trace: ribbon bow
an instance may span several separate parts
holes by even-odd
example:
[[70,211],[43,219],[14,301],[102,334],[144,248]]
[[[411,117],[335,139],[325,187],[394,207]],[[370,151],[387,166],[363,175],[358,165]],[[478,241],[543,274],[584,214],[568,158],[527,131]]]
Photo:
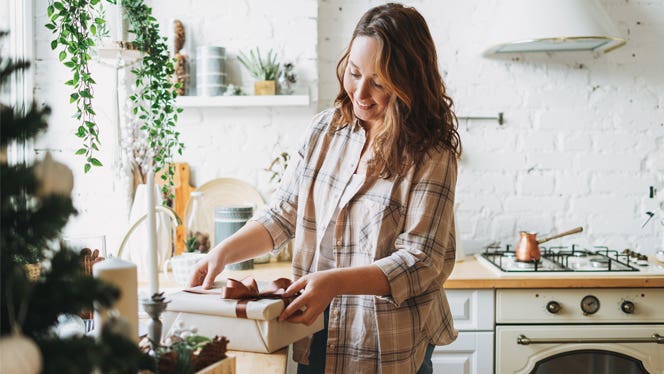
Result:
[[247,305],[249,301],[253,301],[261,299],[282,299],[287,306],[297,295],[287,298],[283,296],[286,290],[292,283],[290,279],[286,278],[279,278],[271,282],[264,288],[262,292],[259,292],[257,284],[254,278],[249,276],[240,281],[230,278],[227,279],[226,284],[222,292],[222,298],[227,299],[234,299],[239,300],[236,306],[236,315],[240,318],[247,318]]

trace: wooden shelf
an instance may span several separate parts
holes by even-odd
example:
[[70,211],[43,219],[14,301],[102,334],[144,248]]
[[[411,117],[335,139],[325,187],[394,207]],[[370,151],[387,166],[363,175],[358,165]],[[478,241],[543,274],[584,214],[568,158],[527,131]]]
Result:
[[244,96],[180,96],[176,98],[176,106],[181,107],[251,107],[288,106],[308,106],[310,102],[309,95],[271,95],[259,96],[248,95]]

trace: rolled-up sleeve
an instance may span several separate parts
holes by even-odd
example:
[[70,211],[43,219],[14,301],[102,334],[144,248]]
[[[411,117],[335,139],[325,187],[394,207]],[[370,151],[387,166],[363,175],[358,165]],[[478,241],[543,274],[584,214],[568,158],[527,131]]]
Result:
[[311,125],[300,141],[298,150],[290,160],[289,165],[269,203],[260,209],[250,220],[260,223],[267,229],[273,240],[273,253],[277,253],[283,245],[295,235],[298,211],[299,193],[307,158],[310,157],[311,148],[320,134],[322,128],[333,112],[329,110],[317,114],[312,120]]
[[452,152],[442,151],[422,163],[414,174],[412,186],[409,195],[403,232],[395,239],[395,252],[374,262],[384,273],[390,285],[391,293],[387,298],[397,306],[410,298],[421,294],[431,288],[433,281],[441,284],[449,275],[453,267],[455,252],[455,241],[453,209],[455,187],[457,176],[457,162]]
[[259,210],[251,219],[263,225],[269,232],[273,240],[274,246],[273,251],[277,251],[289,240],[293,238],[295,231],[298,203],[298,189],[306,144],[302,144],[288,166],[286,171],[282,177],[281,181],[270,202]]

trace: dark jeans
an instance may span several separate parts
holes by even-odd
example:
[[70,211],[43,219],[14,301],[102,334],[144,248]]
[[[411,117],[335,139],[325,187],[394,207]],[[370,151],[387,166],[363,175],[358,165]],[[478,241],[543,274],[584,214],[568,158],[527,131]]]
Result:
[[[298,364],[297,370],[297,374],[317,374],[324,373],[325,369],[327,335],[327,329],[329,317],[329,308],[324,311],[324,329],[314,334],[309,356],[310,364],[308,365]],[[432,374],[433,370],[431,357],[435,346],[431,344],[429,344],[426,350],[425,357],[423,362],[416,374]]]

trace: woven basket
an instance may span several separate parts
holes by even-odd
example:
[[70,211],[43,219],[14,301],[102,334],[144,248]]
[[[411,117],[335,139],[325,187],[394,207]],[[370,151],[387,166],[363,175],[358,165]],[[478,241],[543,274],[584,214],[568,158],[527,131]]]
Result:
[[35,281],[39,279],[41,272],[41,267],[40,263],[35,263],[33,264],[25,264],[23,265],[27,276],[29,280],[34,282]]

